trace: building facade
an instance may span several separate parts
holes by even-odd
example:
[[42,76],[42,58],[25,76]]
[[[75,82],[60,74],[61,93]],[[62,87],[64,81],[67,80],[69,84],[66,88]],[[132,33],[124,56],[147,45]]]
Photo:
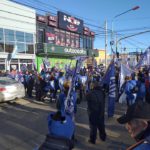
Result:
[[12,2],[8,0],[1,0],[0,3],[0,9],[1,7],[0,14],[0,70],[19,70],[19,71],[24,69],[22,68],[28,68],[26,69],[30,70],[34,67],[32,67],[32,62],[35,58],[35,53],[36,33],[36,11],[32,9],[22,5]]
[[37,64],[39,72],[42,68],[43,63],[43,59],[45,59],[50,62],[50,67],[54,67],[55,66],[59,68],[64,68],[65,66],[70,64],[75,65],[75,61],[71,59],[75,56],[96,56],[97,54],[95,50],[93,48],[94,38],[95,34],[87,27],[84,26],[84,21],[78,18],[76,18],[62,12],[58,12],[56,16],[48,15],[45,16],[37,15],[37,52],[36,50],[37,58]]

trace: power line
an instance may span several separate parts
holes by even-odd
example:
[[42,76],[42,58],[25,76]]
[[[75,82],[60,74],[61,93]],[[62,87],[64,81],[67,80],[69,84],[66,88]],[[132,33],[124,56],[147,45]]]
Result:
[[[18,2],[14,0],[10,0],[18,4],[20,4],[33,8],[41,11],[44,12],[52,14],[54,14],[50,12],[43,9],[41,9],[37,7],[31,6],[27,4]],[[85,22],[85,24],[93,27],[100,28],[104,30],[105,28],[95,25],[88,23]],[[108,30],[112,31],[109,29],[108,29]],[[55,13],[54,15],[56,15]]]
[[[57,11],[59,10],[60,11],[67,13],[71,15],[76,16],[85,20],[88,20],[93,22],[94,21],[95,23],[95,20],[84,17],[78,15],[67,11],[59,8],[55,6],[48,3],[48,4],[43,2],[39,0],[34,1],[34,0],[32,1],[37,2],[38,2],[43,5],[47,7],[48,9],[49,7],[48,6],[52,7],[53,8]],[[29,1],[31,0],[27,0]]]

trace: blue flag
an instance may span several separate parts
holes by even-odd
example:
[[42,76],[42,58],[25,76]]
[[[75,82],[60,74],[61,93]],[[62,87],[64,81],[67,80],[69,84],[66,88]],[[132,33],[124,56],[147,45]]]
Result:
[[140,67],[145,65],[150,66],[150,47],[148,47],[141,57],[138,63],[135,68],[138,68],[136,69],[140,68]]
[[127,76],[131,76],[132,73],[134,73],[134,71],[130,69],[130,68],[123,64],[121,64],[120,78],[120,89],[125,81],[125,77]]
[[114,62],[112,61],[109,65],[103,78],[101,82],[102,86],[104,84],[109,85],[110,78],[110,74],[112,66],[113,64],[114,66]]
[[108,75],[109,77],[109,89],[108,104],[108,117],[113,117],[115,108],[116,94],[116,89],[115,74],[115,67],[113,62],[110,66],[110,70]]

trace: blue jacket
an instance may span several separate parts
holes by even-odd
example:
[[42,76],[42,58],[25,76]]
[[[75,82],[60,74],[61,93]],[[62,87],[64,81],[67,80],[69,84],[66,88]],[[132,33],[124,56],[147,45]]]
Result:
[[138,81],[137,85],[138,87],[137,98],[144,98],[146,94],[146,90],[145,83],[143,82]]
[[48,117],[48,126],[49,134],[58,136],[65,137],[69,139],[71,139],[73,136],[75,129],[75,125],[71,118],[69,117],[71,116],[65,115],[63,115],[66,119],[64,123],[63,123],[60,121],[53,120],[51,117],[52,114],[55,114],[53,113],[51,113]]
[[135,148],[132,150],[150,150],[150,136],[146,138],[143,143],[139,145]]
[[133,100],[135,98],[132,92],[133,88],[137,85],[137,82],[135,80],[131,80],[126,83],[125,92],[127,96],[128,100]]

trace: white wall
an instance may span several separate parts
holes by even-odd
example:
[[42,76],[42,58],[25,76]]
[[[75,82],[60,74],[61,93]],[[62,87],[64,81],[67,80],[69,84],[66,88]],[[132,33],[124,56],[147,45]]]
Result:
[[8,0],[0,0],[0,28],[5,28],[15,30],[22,31],[30,33],[36,33],[36,12],[35,10],[22,5],[20,5],[16,3],[12,2]]

